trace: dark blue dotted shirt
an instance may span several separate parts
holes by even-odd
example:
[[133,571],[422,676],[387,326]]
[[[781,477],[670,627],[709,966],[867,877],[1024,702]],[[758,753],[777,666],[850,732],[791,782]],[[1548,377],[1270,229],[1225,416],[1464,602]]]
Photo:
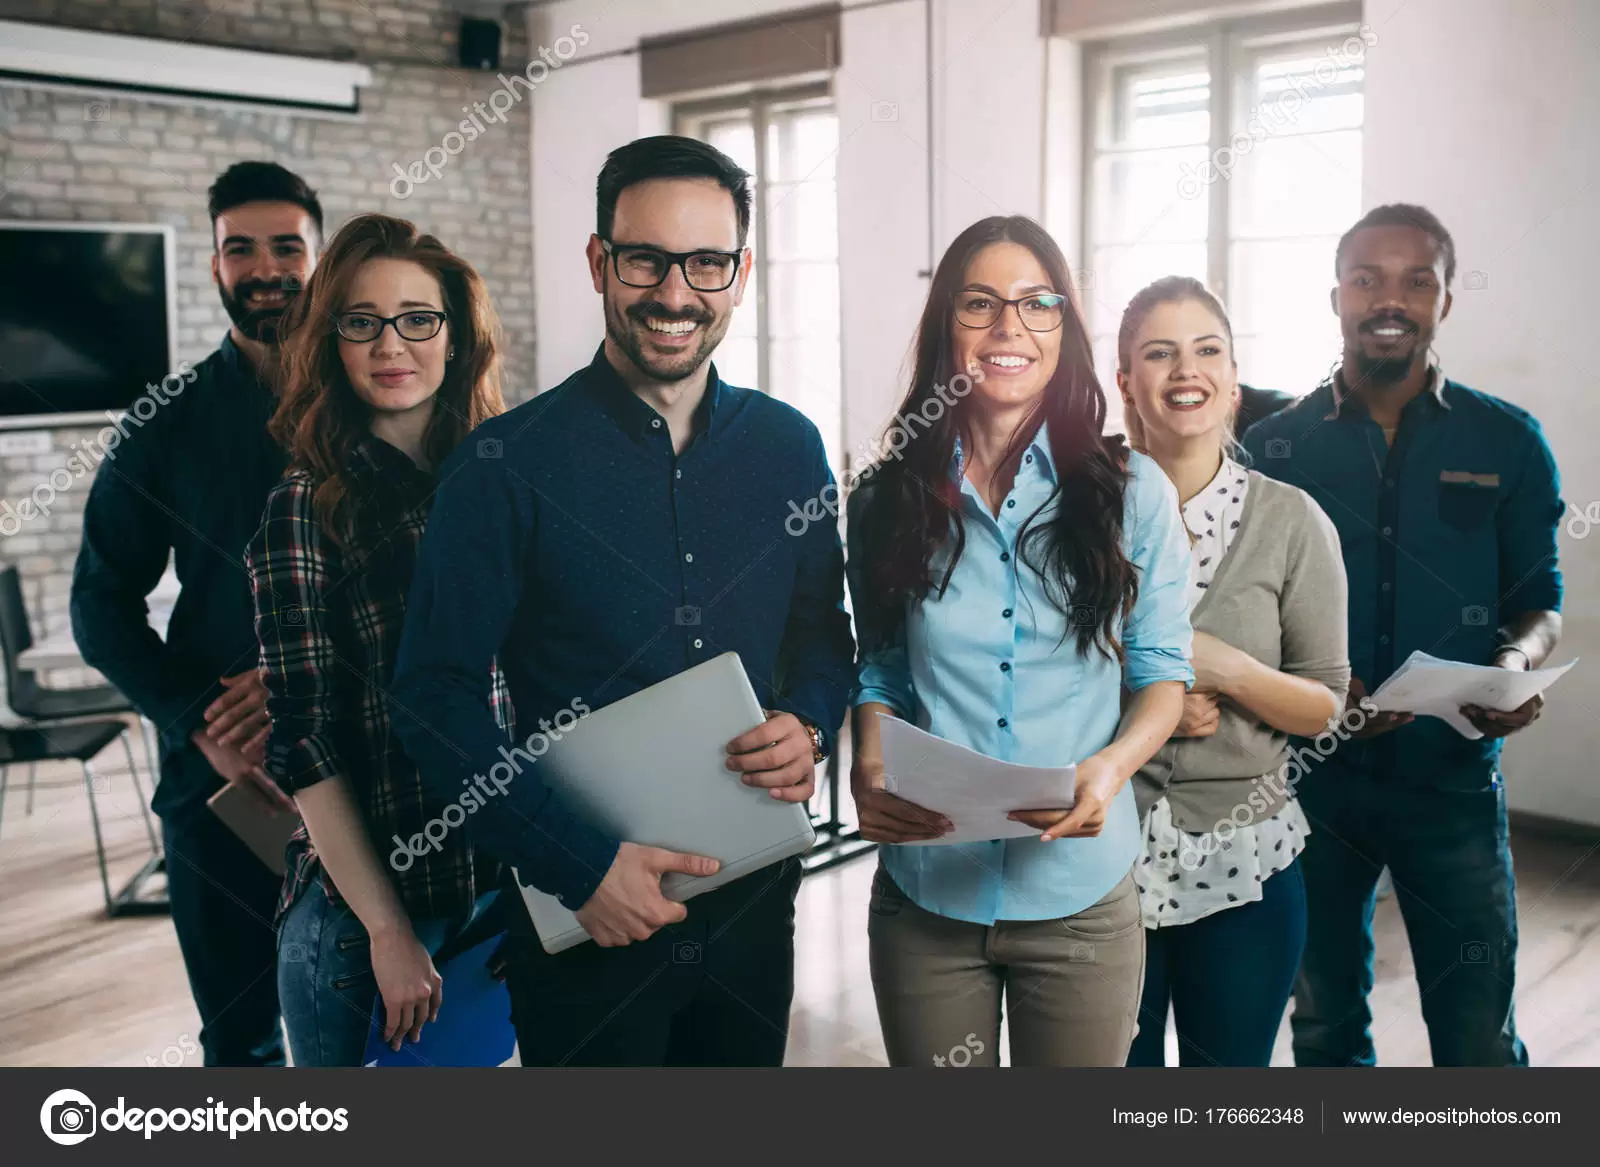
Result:
[[[592,363],[559,386],[478,428],[445,465],[412,588],[391,703],[394,722],[434,798],[454,800],[464,779],[488,773],[509,741],[488,713],[489,660],[496,655],[508,681],[520,736],[579,701],[595,710],[727,651],[738,652],[762,705],[796,714],[821,727],[832,745],[853,679],[853,643],[843,601],[843,561],[832,478],[819,434],[803,414],[765,395],[721,383],[713,366],[691,444],[677,456],[666,421],[627,388],[600,350]],[[474,835],[531,883],[575,908],[585,902],[613,860],[618,843],[564,807],[530,768],[470,821]]]

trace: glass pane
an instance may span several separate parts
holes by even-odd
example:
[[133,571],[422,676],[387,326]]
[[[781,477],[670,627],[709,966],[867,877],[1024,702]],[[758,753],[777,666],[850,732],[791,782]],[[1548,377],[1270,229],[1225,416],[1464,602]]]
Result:
[[1126,155],[1103,156],[1097,159],[1093,203],[1095,211],[1094,238],[1101,245],[1130,244],[1148,241],[1194,241],[1206,238],[1208,202],[1202,177],[1206,155],[1205,147],[1184,147]]
[[1209,76],[1201,58],[1191,58],[1158,67],[1143,65],[1118,70],[1113,79],[1117,104],[1113,140],[1120,145],[1141,147],[1207,143],[1210,135]]
[[1205,281],[1207,257],[1205,243],[1200,242],[1185,244],[1145,244],[1129,247],[1097,248],[1091,273],[1092,285],[1084,290],[1085,310],[1093,331],[1098,334],[1115,333],[1126,305],[1135,293],[1154,280],[1169,275],[1188,275]]
[[837,338],[840,331],[839,281],[837,267],[831,262],[775,263],[769,269],[771,285],[768,307],[770,335],[775,339],[814,337],[821,339]]
[[[758,384],[758,359],[757,340],[753,333],[744,337],[734,337],[731,330],[718,347],[712,358],[720,377],[728,383],[745,388],[766,388]],[[755,315],[752,305],[750,313],[752,319]]]
[[705,123],[700,136],[711,145],[726,154],[745,170],[753,174],[756,169],[756,158],[753,123],[747,116]]
[[830,181],[793,184],[769,184],[769,223],[766,243],[770,260],[777,261],[794,258],[815,259],[834,259],[837,254],[837,197],[834,183]]
[[840,347],[836,337],[808,337],[772,338],[770,342],[770,358],[773,384],[768,389],[772,395],[800,410],[817,426],[836,477],[840,474],[839,453],[841,446],[840,370]]
[[1230,189],[1234,237],[1254,237],[1317,234],[1342,231],[1361,215],[1361,131],[1357,129],[1306,136],[1292,136],[1256,142],[1249,152],[1237,157]]
[[1342,57],[1337,49],[1314,54],[1300,53],[1293,56],[1259,60],[1249,78],[1252,91],[1247,103],[1268,133],[1304,133],[1356,127],[1362,124],[1364,68],[1351,57]]
[[775,111],[770,115],[767,149],[771,173],[765,177],[774,182],[803,181],[831,181],[834,177],[834,166],[838,145],[838,119],[830,108],[813,108],[788,111]]
[[1231,253],[1230,306],[1241,379],[1251,384],[1301,394],[1309,391],[1324,378],[1342,350],[1338,320],[1329,306],[1328,293],[1334,283],[1333,260],[1337,234],[1282,241],[1235,243]]

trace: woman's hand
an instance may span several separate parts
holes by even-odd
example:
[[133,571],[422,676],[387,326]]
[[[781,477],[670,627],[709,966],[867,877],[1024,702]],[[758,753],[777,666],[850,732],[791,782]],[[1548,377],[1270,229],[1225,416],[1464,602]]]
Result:
[[424,1023],[436,1020],[442,1000],[442,981],[427,950],[416,937],[407,921],[402,921],[399,926],[372,934],[370,954],[376,982],[385,1010],[384,1040],[397,1052],[403,1040],[418,1041]]
[[1078,764],[1076,773],[1075,804],[1070,810],[1060,809],[1025,810],[1010,812],[1008,818],[1043,830],[1042,842],[1065,837],[1092,837],[1100,834],[1110,805],[1129,776],[1108,758],[1096,754]]
[[883,768],[881,762],[864,759],[858,754],[852,767],[851,788],[856,806],[861,837],[874,843],[913,843],[929,841],[949,832],[954,826],[944,815],[926,809],[883,790]]
[[1183,700],[1183,712],[1173,736],[1191,738],[1212,736],[1216,732],[1220,718],[1218,695],[1214,691],[1196,689],[1186,693]]

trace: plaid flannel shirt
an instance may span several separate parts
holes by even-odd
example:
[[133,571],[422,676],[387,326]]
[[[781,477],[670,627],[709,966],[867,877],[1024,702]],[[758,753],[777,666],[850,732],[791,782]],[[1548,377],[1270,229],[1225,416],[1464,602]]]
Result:
[[[377,851],[411,919],[449,917],[470,909],[477,896],[494,887],[500,874],[496,861],[471,845],[465,826],[449,830],[437,850],[427,848],[402,871],[389,862],[396,838],[408,841],[444,808],[425,799],[415,766],[391,730],[387,702],[418,548],[438,482],[390,444],[368,435],[349,460],[345,478],[352,496],[360,499],[355,537],[342,549],[329,540],[314,519],[312,503],[317,483],[306,470],[292,472],[271,491],[261,525],[246,552],[271,723],[264,769],[290,795],[338,774],[347,782]],[[303,822],[286,848],[287,875],[278,907],[279,919],[316,877],[334,905],[345,903],[320,862]],[[503,677],[495,668],[490,698],[497,723],[511,729],[511,705]]]

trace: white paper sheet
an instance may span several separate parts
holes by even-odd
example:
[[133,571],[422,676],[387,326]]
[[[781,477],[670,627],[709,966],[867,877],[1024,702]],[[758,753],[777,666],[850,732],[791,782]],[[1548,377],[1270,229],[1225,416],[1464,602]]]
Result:
[[898,718],[879,713],[879,722],[887,791],[927,809],[941,813],[955,825],[950,833],[923,845],[950,844],[1041,835],[1038,829],[1006,818],[1011,810],[1070,808],[1074,802],[1076,765],[1056,768],[1022,766],[993,759],[968,748],[931,735]]
[[1464,704],[1505,712],[1514,710],[1544,691],[1576,664],[1575,660],[1561,667],[1522,671],[1475,665],[1438,658],[1417,650],[1370,696],[1379,711],[1433,716],[1445,721],[1466,738],[1477,739],[1483,736],[1459,711]]

